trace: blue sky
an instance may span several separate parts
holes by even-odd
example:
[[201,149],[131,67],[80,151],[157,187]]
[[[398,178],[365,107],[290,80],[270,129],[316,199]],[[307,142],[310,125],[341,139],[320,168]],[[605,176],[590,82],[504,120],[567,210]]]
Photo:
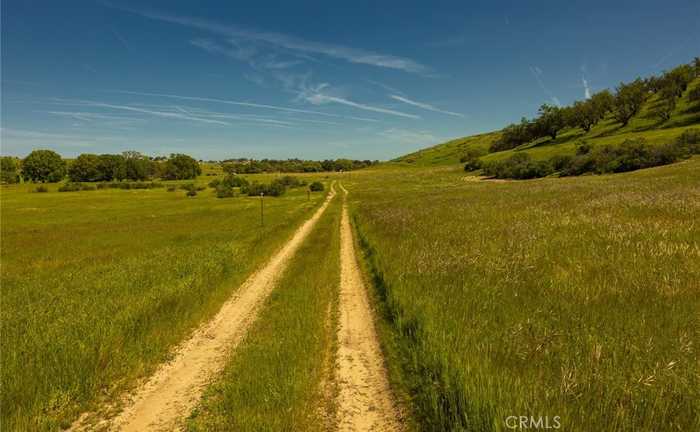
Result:
[[206,160],[232,157],[389,159],[451,138],[497,129],[524,116],[533,116],[542,102],[568,104],[590,93],[689,61],[700,52],[700,1],[584,1],[451,2],[219,1],[49,1],[7,0],[2,3],[2,153],[22,156],[36,148],[52,148],[67,156],[134,149],[156,156],[181,151]]

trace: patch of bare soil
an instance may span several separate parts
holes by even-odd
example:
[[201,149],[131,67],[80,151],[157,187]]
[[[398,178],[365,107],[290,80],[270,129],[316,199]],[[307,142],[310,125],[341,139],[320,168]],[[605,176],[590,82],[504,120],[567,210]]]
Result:
[[[344,201],[341,224],[341,280],[339,314],[338,347],[336,362],[336,379],[338,387],[337,414],[339,431],[401,431],[400,417],[391,392],[378,339],[376,333],[368,296],[357,261],[347,207]],[[340,185],[341,189],[347,196],[347,190]]]

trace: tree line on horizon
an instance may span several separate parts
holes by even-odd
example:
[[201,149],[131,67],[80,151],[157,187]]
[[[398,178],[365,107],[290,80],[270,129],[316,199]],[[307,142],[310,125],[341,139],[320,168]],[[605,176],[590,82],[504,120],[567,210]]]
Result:
[[221,164],[224,171],[229,174],[235,173],[240,174],[269,173],[279,172],[292,173],[332,172],[356,170],[368,167],[379,163],[379,160],[366,160],[336,159],[335,160],[327,159],[322,161],[295,159],[284,160],[268,159],[254,160],[256,159],[232,159],[224,160]]
[[[638,78],[628,83],[620,83],[615,89],[614,93],[607,89],[594,94],[586,100],[576,101],[571,105],[561,107],[544,103],[539,109],[537,118],[532,119],[522,118],[520,123],[509,125],[503,129],[501,137],[492,144],[489,151],[494,152],[512,149],[526,143],[542,138],[548,137],[554,140],[560,131],[566,128],[580,128],[587,132],[609,114],[624,128],[632,118],[639,113],[643,105],[651,95],[658,95],[658,102],[653,109],[653,115],[663,121],[670,119],[679,99],[694,79],[700,77],[700,57],[695,57],[692,63],[678,66],[657,76],[652,76],[645,79]],[[700,101],[700,86],[689,93],[688,97],[690,102]]]
[[[120,154],[82,154],[68,162],[55,151],[42,149],[33,151],[23,159],[7,156],[0,158],[0,182],[8,184],[17,183],[21,180],[42,183],[52,183],[59,182],[67,178],[70,182],[106,182],[127,180],[134,181],[141,181],[158,178],[164,180],[192,180],[202,173],[201,162],[186,154],[172,154],[168,157],[161,156],[151,157],[136,151],[127,151]],[[291,173],[338,171],[349,171],[363,168],[379,163],[378,161],[341,159],[319,161],[296,159],[279,160],[269,159],[258,160],[242,158],[210,163],[219,163],[226,174],[246,174],[280,172]]]

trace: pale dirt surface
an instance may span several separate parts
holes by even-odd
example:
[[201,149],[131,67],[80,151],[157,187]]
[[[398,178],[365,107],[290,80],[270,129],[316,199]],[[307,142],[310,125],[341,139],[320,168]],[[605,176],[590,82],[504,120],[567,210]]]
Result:
[[333,185],[325,202],[294,234],[292,238],[259,270],[249,277],[211,320],[197,329],[190,338],[181,344],[175,351],[175,356],[172,361],[162,365],[146,382],[124,398],[126,408],[114,419],[104,419],[96,423],[85,424],[90,415],[84,415],[70,429],[76,431],[102,429],[125,431],[170,431],[180,429],[184,418],[188,416],[199,401],[204,389],[223,368],[232,351],[242,340],[250,326],[255,320],[264,301],[271,292],[296,251],[327,207],[335,192]]
[[[397,431],[402,430],[399,413],[393,399],[388,380],[380,347],[375,329],[367,292],[359,268],[346,204],[344,201],[341,224],[341,280],[339,314],[338,347],[336,362],[336,379],[338,387],[337,414],[339,431]],[[340,186],[346,196],[348,191],[341,184]]]

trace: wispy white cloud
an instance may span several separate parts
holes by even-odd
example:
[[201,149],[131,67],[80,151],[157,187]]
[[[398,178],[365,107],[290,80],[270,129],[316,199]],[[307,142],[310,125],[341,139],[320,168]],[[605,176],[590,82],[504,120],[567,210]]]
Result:
[[585,99],[590,99],[591,97],[591,93],[590,88],[588,82],[585,77],[582,76],[582,84],[584,88],[584,95]]
[[432,105],[425,103],[415,101],[402,96],[396,95],[389,95],[393,99],[402,102],[406,104],[421,108],[427,110],[445,114],[458,117],[465,117],[463,114],[455,112],[440,109]]
[[63,146],[72,147],[88,147],[95,144],[95,142],[101,141],[108,142],[121,140],[122,137],[113,136],[85,135],[68,134],[9,128],[2,127],[0,130],[3,140],[11,140],[30,145],[43,145],[59,143]]
[[350,116],[345,116],[318,111],[285,107],[266,104],[228,100],[213,98],[157,93],[139,92],[120,90],[111,90],[111,92],[125,94],[159,97],[195,101],[217,103],[231,105],[265,109],[287,112],[291,113],[310,114],[330,117],[350,119],[371,122],[377,122],[377,120],[366,118]]
[[83,101],[84,106],[88,106],[100,108],[108,108],[116,110],[120,110],[141,113],[160,117],[187,120],[211,124],[229,125],[231,124],[223,121],[198,117],[186,114],[182,112],[173,112],[150,110],[143,108],[125,105],[118,105],[100,102],[87,101]]
[[232,25],[226,25],[203,19],[158,12],[124,8],[119,8],[152,19],[199,29],[237,39],[245,39],[250,41],[268,44],[279,49],[292,51],[300,54],[321,55],[346,61],[351,63],[362,64],[378,67],[401,70],[406,72],[423,74],[430,72],[430,68],[418,62],[408,58],[392,55],[377,53],[372,51],[327,43],[311,41],[285,34],[252,30]]
[[556,106],[561,106],[561,102],[559,100],[544,84],[542,79],[543,73],[542,69],[537,66],[530,66],[530,71],[533,76],[541,89],[550,99]]
[[320,105],[330,103],[335,103],[344,105],[363,110],[413,119],[420,119],[420,116],[385,108],[372,106],[365,104],[359,103],[343,98],[329,95],[319,92],[313,92],[315,93],[305,95],[303,99],[315,105]]
[[585,65],[581,65],[581,80],[584,90],[584,95],[585,99],[590,99],[591,97],[591,92],[589,84],[586,78],[585,79],[586,69]]

